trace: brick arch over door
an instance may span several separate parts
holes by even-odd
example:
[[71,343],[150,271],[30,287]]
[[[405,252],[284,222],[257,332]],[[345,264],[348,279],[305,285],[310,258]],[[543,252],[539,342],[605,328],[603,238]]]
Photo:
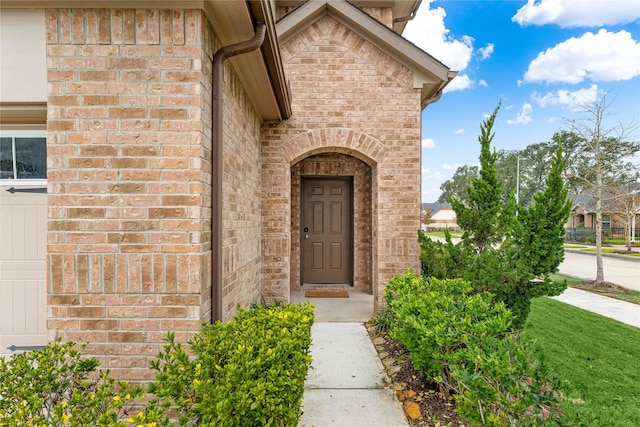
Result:
[[363,161],[372,167],[381,162],[389,150],[380,141],[366,134],[354,129],[340,128],[324,128],[300,134],[288,140],[280,147],[280,151],[285,159],[292,166],[299,161],[310,155],[325,152],[338,152],[350,155]]

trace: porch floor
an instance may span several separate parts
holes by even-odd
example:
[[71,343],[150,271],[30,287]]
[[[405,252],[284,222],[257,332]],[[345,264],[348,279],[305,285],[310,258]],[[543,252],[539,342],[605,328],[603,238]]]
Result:
[[361,291],[349,290],[349,298],[305,298],[305,291],[291,291],[290,298],[292,303],[309,302],[315,306],[315,322],[365,322],[371,319],[373,315],[374,300],[372,295]]

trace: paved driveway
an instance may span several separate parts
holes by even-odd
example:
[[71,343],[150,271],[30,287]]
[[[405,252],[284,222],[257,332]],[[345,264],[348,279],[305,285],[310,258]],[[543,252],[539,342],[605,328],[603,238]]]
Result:
[[[628,259],[619,257],[603,256],[604,280],[631,289],[640,291],[640,258]],[[594,280],[596,276],[596,258],[595,254],[590,254],[578,253],[567,250],[565,252],[565,260],[559,265],[559,273],[569,276],[589,280]]]

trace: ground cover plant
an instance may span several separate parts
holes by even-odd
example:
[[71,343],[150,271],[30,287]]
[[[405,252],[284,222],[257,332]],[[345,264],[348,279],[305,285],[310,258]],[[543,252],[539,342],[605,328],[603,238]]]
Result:
[[559,405],[565,418],[565,424],[571,426],[607,427],[611,426],[628,427],[640,425],[640,364],[637,359],[640,352],[640,329],[604,317],[548,298],[540,298],[533,301],[532,308],[525,330],[525,337],[535,346],[537,355],[542,359],[552,375],[558,379],[558,390],[561,394]]
[[416,276],[412,272],[394,277],[384,289],[389,310],[373,322],[383,330],[385,322],[391,337],[400,341],[407,349],[413,366],[429,381],[437,382],[441,397],[453,396],[457,404],[456,411],[474,426],[533,425],[552,425],[557,421],[554,406],[554,395],[541,366],[528,356],[525,346],[519,335],[510,332],[512,316],[503,303],[495,303],[492,295],[473,292],[470,284],[460,279],[444,280]]

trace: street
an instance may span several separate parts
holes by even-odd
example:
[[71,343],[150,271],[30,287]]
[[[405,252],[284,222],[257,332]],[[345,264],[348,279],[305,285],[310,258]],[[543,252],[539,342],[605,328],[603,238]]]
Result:
[[[640,258],[630,259],[626,259],[618,257],[603,256],[604,280],[626,288],[640,291]],[[571,251],[565,251],[565,260],[559,265],[559,273],[569,276],[589,280],[594,280],[596,276],[596,258],[595,254],[584,254]]]

